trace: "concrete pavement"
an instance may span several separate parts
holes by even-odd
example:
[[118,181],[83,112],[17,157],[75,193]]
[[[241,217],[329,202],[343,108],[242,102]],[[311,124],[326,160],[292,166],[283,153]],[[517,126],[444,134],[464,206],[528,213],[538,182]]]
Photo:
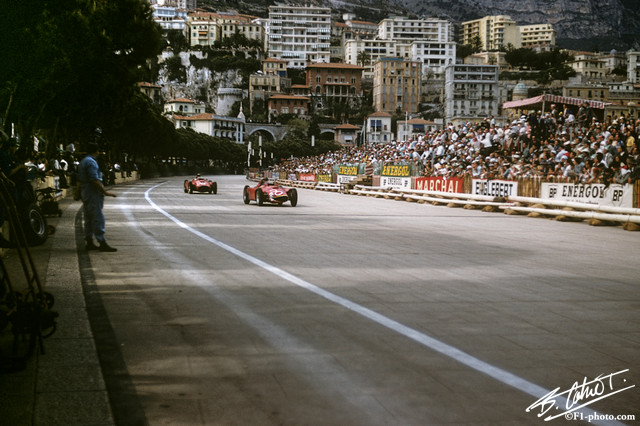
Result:
[[[32,425],[62,426],[75,425],[114,425],[107,392],[97,354],[92,331],[87,314],[79,264],[90,259],[87,253],[77,249],[74,223],[81,204],[69,198],[63,198],[59,204],[63,212],[61,217],[47,217],[48,221],[56,230],[43,245],[29,248],[39,276],[46,290],[55,296],[53,310],[58,312],[57,329],[53,335],[44,340],[45,355],[38,352],[30,359],[24,371],[12,373],[0,373],[0,423],[13,426]],[[9,270],[12,282],[20,282],[24,275],[16,250],[4,250],[3,261]]]

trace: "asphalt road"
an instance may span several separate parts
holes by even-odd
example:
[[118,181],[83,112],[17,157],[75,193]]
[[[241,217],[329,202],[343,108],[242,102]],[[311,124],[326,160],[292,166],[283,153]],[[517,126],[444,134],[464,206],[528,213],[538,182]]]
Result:
[[[183,193],[182,178],[148,180],[118,188],[119,197],[106,199],[107,237],[118,253],[90,253],[81,261],[89,311],[117,424],[355,425],[538,424],[579,424],[565,421],[564,411],[586,404],[585,408],[566,415],[586,419],[590,415],[633,415],[640,420],[640,284],[638,262],[640,235],[617,227],[594,227],[587,225],[300,189],[298,207],[244,205],[241,188],[250,182],[239,176],[217,176],[218,195]],[[557,388],[568,400],[551,396],[542,404],[535,401]],[[543,418],[558,415],[548,423]]]

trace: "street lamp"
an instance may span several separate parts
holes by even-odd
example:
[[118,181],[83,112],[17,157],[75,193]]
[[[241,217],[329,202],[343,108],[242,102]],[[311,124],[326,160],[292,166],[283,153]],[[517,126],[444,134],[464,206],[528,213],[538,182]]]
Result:
[[408,111],[405,111],[405,117],[404,134],[404,140],[405,144],[407,142],[408,124]]

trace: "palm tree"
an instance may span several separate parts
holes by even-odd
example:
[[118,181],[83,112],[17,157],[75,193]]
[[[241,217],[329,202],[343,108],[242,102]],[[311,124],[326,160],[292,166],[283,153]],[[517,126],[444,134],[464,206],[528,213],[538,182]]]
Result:
[[363,50],[358,53],[357,57],[357,61],[358,65],[363,66],[363,67],[369,64],[370,60],[370,56],[367,52]]

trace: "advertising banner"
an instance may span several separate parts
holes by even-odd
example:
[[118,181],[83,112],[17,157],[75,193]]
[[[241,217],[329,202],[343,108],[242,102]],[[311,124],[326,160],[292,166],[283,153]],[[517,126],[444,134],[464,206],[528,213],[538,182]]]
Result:
[[497,197],[501,197],[518,196],[518,185],[517,181],[501,180],[473,179],[472,182],[472,194],[481,195],[485,195]]
[[453,177],[447,178],[440,176],[436,177],[420,177],[415,180],[415,190],[433,191],[453,193],[462,193],[463,189],[463,178],[459,177]]
[[582,184],[560,183],[542,183],[541,190],[541,198],[546,199],[558,200],[592,204],[619,207],[625,207],[629,208],[633,207],[633,191],[630,185],[624,186],[617,184],[613,184],[606,186],[603,184],[590,184],[586,185]]
[[317,177],[317,181],[320,182],[332,183],[332,178],[331,174],[318,174]]
[[399,189],[411,189],[411,169],[410,165],[399,165],[385,164],[381,171],[380,187]]
[[389,188],[402,190],[403,189],[411,189],[411,177],[399,177],[381,176],[380,181],[380,186],[384,188]]
[[298,177],[299,182],[300,181],[309,182],[316,182],[315,175],[311,173],[300,173]]
[[356,178],[358,174],[358,165],[338,165],[338,183],[343,184],[341,183],[346,183]]
[[397,165],[385,164],[382,169],[381,174],[382,176],[393,177],[410,177],[411,173],[411,169],[410,165]]

